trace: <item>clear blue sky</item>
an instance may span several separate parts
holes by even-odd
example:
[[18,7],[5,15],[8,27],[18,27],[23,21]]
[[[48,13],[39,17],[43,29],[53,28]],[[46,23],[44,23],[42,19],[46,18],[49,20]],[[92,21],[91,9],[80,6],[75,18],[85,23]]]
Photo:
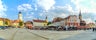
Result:
[[[45,19],[46,16],[48,16],[48,19],[50,22],[54,17],[63,17],[64,18],[67,17],[68,15],[78,15],[80,10],[81,10],[81,13],[82,13],[83,17],[83,19],[92,22],[93,21],[96,20],[95,16],[96,17],[96,12],[95,11],[96,11],[96,3],[95,2],[96,2],[96,0],[0,0],[1,2],[0,2],[0,6],[3,6],[3,7],[0,7],[0,8],[3,8],[6,9],[6,11],[2,9],[2,10],[0,10],[1,13],[2,13],[2,10],[3,10],[4,13],[3,14],[6,15],[7,18],[11,19],[11,20],[14,20],[18,18],[18,13],[19,11],[22,11],[22,14],[23,14],[23,18],[26,22],[27,20],[38,19],[39,18],[39,19]],[[0,14],[1,16],[2,14]],[[94,19],[92,20],[92,19]],[[4,16],[3,16],[4,17]]]

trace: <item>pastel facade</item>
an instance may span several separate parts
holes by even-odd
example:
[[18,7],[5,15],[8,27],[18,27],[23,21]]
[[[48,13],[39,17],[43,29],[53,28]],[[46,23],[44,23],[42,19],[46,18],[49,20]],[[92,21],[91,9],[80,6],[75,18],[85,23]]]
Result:
[[28,21],[26,22],[25,23],[25,27],[29,29],[32,29],[33,25],[32,21]]
[[89,26],[91,28],[92,28],[96,27],[95,23],[90,23],[86,25]]
[[[23,28],[24,26],[22,14],[23,13],[19,12],[18,17],[18,19],[13,21],[12,22],[12,26],[16,27],[19,28],[17,27]],[[23,25],[21,26],[20,27],[20,23],[21,21]]]
[[80,21],[78,17],[75,15],[69,15],[68,17],[64,18],[58,18],[60,17],[54,18],[56,19],[52,21],[54,22],[50,25],[48,26],[69,26],[70,27],[75,26],[79,26]]
[[11,25],[11,21],[9,19],[5,18],[0,18],[0,26],[7,26]]
[[12,21],[12,26],[18,28],[19,24],[19,20],[16,20]]
[[3,20],[0,19],[0,26],[3,26],[4,25]]
[[47,22],[48,23],[46,20],[33,20],[33,26],[47,26]]

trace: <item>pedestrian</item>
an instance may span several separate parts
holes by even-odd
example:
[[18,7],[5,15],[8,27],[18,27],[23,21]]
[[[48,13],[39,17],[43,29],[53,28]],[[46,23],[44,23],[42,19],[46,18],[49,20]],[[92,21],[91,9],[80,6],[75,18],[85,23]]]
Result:
[[96,31],[96,28],[94,28],[94,31]]
[[65,29],[68,30],[68,26],[65,26]]
[[96,28],[93,28],[93,31],[96,31]]
[[93,30],[94,32],[94,27]]

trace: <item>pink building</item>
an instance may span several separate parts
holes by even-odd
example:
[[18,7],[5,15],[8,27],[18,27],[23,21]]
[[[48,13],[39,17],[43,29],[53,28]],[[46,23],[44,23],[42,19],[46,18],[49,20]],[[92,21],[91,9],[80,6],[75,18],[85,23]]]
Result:
[[71,26],[69,27],[76,26],[74,27],[80,26],[80,22],[79,18],[75,15],[71,15],[69,16],[65,18],[64,17],[65,26]]
[[25,23],[25,27],[29,29],[32,29],[33,25],[32,21],[28,21],[26,22]]

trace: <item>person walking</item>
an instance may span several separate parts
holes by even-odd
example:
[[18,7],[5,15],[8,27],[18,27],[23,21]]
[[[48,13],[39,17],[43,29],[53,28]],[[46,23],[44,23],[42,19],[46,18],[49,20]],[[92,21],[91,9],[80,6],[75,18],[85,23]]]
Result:
[[96,27],[93,27],[93,31],[96,31]]
[[93,30],[94,32],[94,27]]
[[65,29],[68,30],[68,26],[66,24]]

